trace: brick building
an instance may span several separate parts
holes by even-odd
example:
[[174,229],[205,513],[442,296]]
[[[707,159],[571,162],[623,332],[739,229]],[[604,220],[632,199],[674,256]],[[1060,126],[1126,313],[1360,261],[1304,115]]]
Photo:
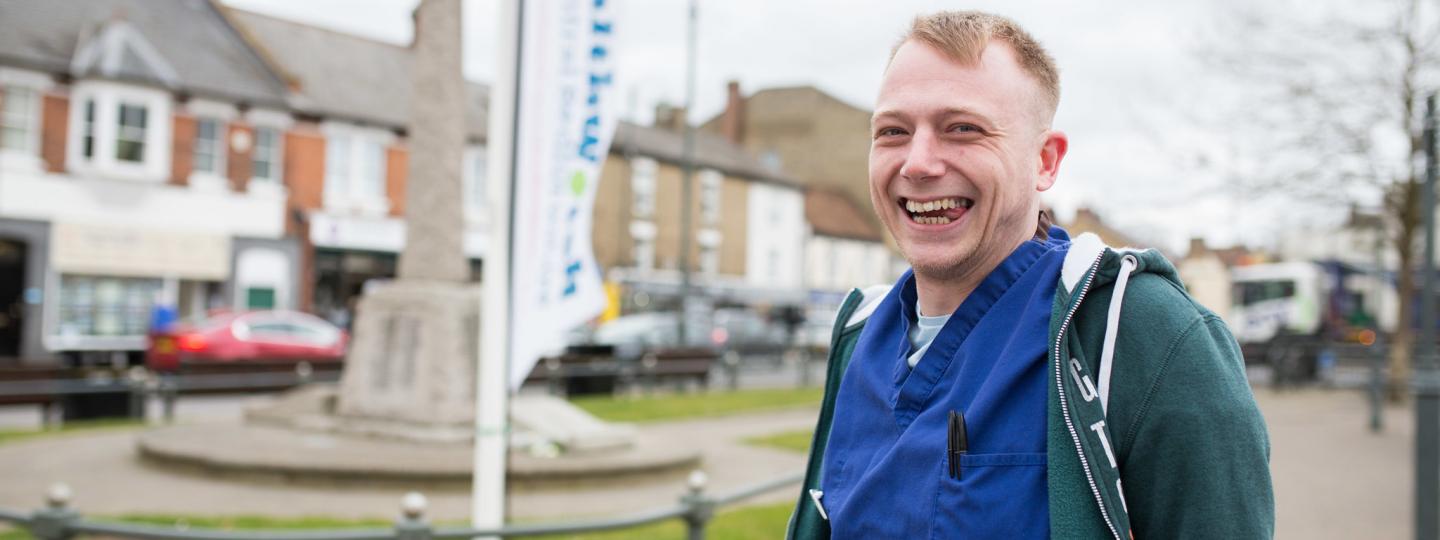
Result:
[[737,81],[727,85],[727,103],[724,112],[704,123],[702,128],[754,153],[766,166],[783,170],[795,177],[805,188],[805,214],[808,225],[804,281],[813,320],[821,313],[833,313],[849,288],[894,282],[906,266],[870,206],[868,168],[870,111],[851,105],[812,86],[768,88],[743,96]]
[[[354,302],[368,281],[393,278],[405,235],[404,211],[412,52],[407,47],[232,8],[229,13],[249,43],[289,82],[292,123],[288,136],[289,159],[286,231],[301,244],[301,306],[340,324],[348,323]],[[465,251],[471,261],[472,277],[478,280],[488,230],[485,173],[486,86],[467,81],[466,149],[463,167],[466,220]]]
[[[218,309],[290,308],[311,311],[343,325],[367,281],[392,278],[403,242],[411,52],[407,47],[230,8],[211,0],[77,0],[63,4],[30,0],[0,4],[0,355],[0,364],[19,358],[45,363],[71,351],[139,351],[155,303],[175,304],[183,317]],[[753,306],[802,302],[808,224],[800,182],[735,143],[702,132],[697,138],[690,265],[696,286],[721,302]],[[620,125],[604,168],[595,210],[594,239],[597,259],[633,309],[636,296],[662,302],[678,290],[683,115],[656,126]],[[464,248],[478,280],[488,241],[485,147],[487,87],[470,82],[463,183],[467,218]]]
[[[751,153],[719,137],[697,130],[693,192],[690,206],[692,225],[689,260],[693,284],[720,302],[751,305],[797,304],[803,302],[803,252],[806,230],[803,193],[795,179],[765,165]],[[683,112],[662,107],[654,127],[620,122],[602,173],[595,208],[593,238],[598,264],[607,270],[607,279],[624,287],[629,293],[622,303],[627,307],[646,308],[634,302],[635,297],[663,300],[677,295],[679,283],[683,161]]]
[[53,361],[62,354],[72,359],[117,360],[142,348],[151,309],[156,302],[174,305],[183,317],[226,306],[283,308],[297,306],[298,245],[285,237],[286,136],[292,125],[285,84],[239,36],[221,8],[202,0],[89,0],[63,3],[37,1],[0,3],[0,218],[0,363]]

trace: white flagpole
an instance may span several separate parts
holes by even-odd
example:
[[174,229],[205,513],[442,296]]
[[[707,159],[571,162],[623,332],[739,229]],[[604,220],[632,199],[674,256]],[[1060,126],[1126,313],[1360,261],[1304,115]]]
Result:
[[497,70],[490,92],[487,149],[491,233],[483,268],[483,302],[480,333],[481,347],[477,368],[475,446],[472,491],[472,525],[478,528],[503,527],[506,513],[506,471],[509,434],[509,368],[512,356],[511,335],[511,257],[513,246],[514,159],[516,142],[523,0],[499,0],[496,20]]

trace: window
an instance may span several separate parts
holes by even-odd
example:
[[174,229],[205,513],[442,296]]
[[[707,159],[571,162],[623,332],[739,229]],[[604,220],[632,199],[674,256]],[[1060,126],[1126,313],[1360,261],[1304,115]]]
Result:
[[335,133],[328,136],[327,145],[325,191],[328,205],[344,206],[383,207],[385,201],[384,180],[384,152],[380,140],[351,133]]
[[1258,303],[1289,298],[1295,296],[1295,282],[1290,280],[1265,280],[1261,281],[1238,282],[1234,284],[1234,299],[1240,306],[1250,306]]
[[255,130],[255,142],[252,175],[256,179],[280,183],[281,177],[281,132],[276,128],[260,127]]
[[633,255],[634,265],[637,269],[650,270],[655,268],[655,241],[657,229],[653,221],[635,220],[630,223],[630,234],[633,241]]
[[86,100],[84,107],[84,114],[81,127],[82,147],[82,156],[87,160],[91,159],[95,156],[96,106],[94,100]]
[[161,279],[82,276],[84,275],[61,275],[59,310],[59,330],[61,335],[78,336],[137,336],[146,334],[154,301],[161,289],[162,283]]
[[224,139],[221,134],[223,127],[221,121],[211,118],[202,118],[197,123],[196,135],[194,145],[194,171],[217,176],[224,176]]
[[37,93],[32,89],[14,86],[7,86],[0,90],[0,105],[4,105],[0,112],[0,149],[17,151],[29,154],[36,153],[35,143],[39,116]]
[[632,161],[632,176],[631,180],[632,198],[632,214],[638,218],[651,218],[655,211],[657,163],[653,160],[646,158],[639,158]]
[[699,264],[701,272],[707,274],[714,274],[718,272],[719,260],[719,254],[718,249],[714,246],[702,245],[700,249],[700,257]]
[[[171,175],[172,130],[171,113],[173,96],[163,90],[125,85],[108,81],[81,81],[72,86],[66,159],[69,169],[76,174],[122,180],[146,181],[158,183],[167,181]],[[222,122],[219,137],[224,138]]]
[[465,205],[471,214],[482,214],[486,209],[486,175],[488,165],[484,147],[467,149],[465,153],[465,170],[463,175],[464,185],[464,195]]
[[635,268],[649,270],[655,268],[655,243],[653,238],[635,238],[634,250]]
[[327,143],[325,191],[328,199],[340,199],[349,194],[349,183],[351,176],[351,136],[336,136],[328,139]]
[[705,170],[700,173],[701,195],[700,205],[702,222],[709,225],[717,224],[720,220],[721,202],[721,189],[723,177],[718,171],[710,170]]
[[118,128],[116,132],[116,152],[115,157],[120,160],[138,163],[143,162],[145,158],[145,146],[147,122],[147,110],[144,106],[127,103],[120,103],[119,108]]

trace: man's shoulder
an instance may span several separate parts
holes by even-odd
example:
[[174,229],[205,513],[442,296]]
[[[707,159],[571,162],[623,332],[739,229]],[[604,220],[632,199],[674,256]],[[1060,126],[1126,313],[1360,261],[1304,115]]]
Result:
[[[1121,299],[1114,297],[1116,282],[1109,274],[1090,292],[1075,322],[1083,343],[1094,344],[1084,349],[1095,351],[1097,361],[1103,335],[1110,324],[1117,324],[1116,354],[1117,364],[1126,364],[1125,370],[1132,374],[1159,374],[1171,359],[1178,357],[1204,371],[1229,370],[1238,358],[1238,350],[1228,329],[1220,318],[1193,298],[1178,280],[1171,266],[1156,253],[1145,255],[1144,269],[1131,274]],[[1111,302],[1122,301],[1118,322],[1110,319]]]

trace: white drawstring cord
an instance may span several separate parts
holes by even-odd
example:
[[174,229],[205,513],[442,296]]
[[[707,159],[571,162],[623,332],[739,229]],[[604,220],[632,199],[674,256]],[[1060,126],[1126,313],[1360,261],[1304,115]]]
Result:
[[1137,260],[1132,254],[1125,254],[1122,259],[1121,268],[1113,289],[1110,301],[1099,369],[1099,394],[1103,411],[1108,413],[1108,397],[1113,364],[1114,348],[1119,326],[1121,309],[1130,274],[1139,265]]

